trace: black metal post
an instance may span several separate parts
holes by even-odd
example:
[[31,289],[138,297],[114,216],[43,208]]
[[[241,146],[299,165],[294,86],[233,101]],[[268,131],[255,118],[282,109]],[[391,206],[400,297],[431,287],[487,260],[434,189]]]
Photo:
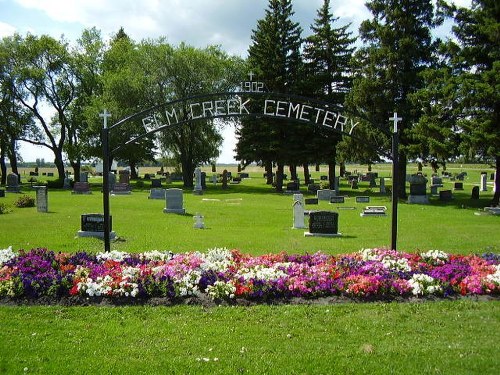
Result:
[[102,130],[103,163],[103,198],[104,220],[104,248],[105,252],[110,252],[110,222],[109,187],[109,176],[110,170],[109,166],[110,162],[109,143],[109,130],[106,126]]
[[392,228],[391,245],[391,249],[397,250],[397,242],[398,220],[398,201],[399,179],[399,166],[398,149],[399,139],[397,130],[396,128],[392,135],[392,157],[393,161],[392,178]]

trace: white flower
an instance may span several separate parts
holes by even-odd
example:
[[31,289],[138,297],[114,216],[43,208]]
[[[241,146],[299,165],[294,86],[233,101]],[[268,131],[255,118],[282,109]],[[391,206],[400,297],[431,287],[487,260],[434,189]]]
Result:
[[215,248],[209,250],[206,254],[200,253],[196,253],[204,262],[199,266],[205,271],[224,272],[227,268],[233,264],[232,253],[226,248]]
[[447,261],[449,257],[448,254],[442,251],[438,250],[430,250],[428,251],[420,254],[423,259],[428,262],[430,261],[432,263],[438,265],[438,264],[442,264],[446,261]]
[[111,260],[119,262],[122,262],[125,258],[129,256],[129,254],[125,252],[122,252],[114,250],[113,251],[107,252],[102,252],[97,254],[96,256],[98,260],[102,261]]
[[12,251],[12,247],[10,245],[9,248],[1,250],[0,251],[0,266],[6,263],[18,255]]
[[162,251],[155,250],[147,252],[146,252],[139,254],[139,258],[142,260],[151,261],[151,260],[162,261],[166,261],[170,260],[173,256],[173,253],[170,251]]
[[276,263],[271,267],[267,267],[263,265],[257,265],[253,267],[249,268],[244,268],[240,269],[236,275],[237,278],[241,277],[246,280],[255,279],[269,281],[274,281],[288,276],[286,272],[283,271],[279,268],[287,268],[291,263]]
[[442,288],[439,284],[439,281],[426,274],[414,274],[408,282],[412,289],[412,294],[417,295],[438,294],[442,292]]
[[498,285],[500,285],[500,264],[498,264],[494,266],[495,268],[495,272],[492,274],[486,276],[487,281],[492,282]]
[[214,300],[217,299],[233,299],[235,296],[236,287],[230,282],[226,282],[217,280],[213,285],[209,285],[206,290],[208,296]]
[[411,271],[411,268],[408,263],[408,260],[404,258],[395,259],[388,256],[385,256],[381,261],[385,268],[396,271],[407,271],[407,272]]

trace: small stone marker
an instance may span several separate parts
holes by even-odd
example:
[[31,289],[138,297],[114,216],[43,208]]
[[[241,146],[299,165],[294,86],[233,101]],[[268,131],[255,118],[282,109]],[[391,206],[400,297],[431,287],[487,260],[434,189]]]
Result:
[[286,186],[286,192],[290,193],[299,192],[299,184],[296,182],[288,182]]
[[337,212],[325,211],[311,211],[309,215],[309,232],[304,233],[305,236],[335,237],[341,236],[341,233],[338,233],[338,218],[339,214]]
[[182,189],[174,188],[171,189],[167,189],[165,193],[166,205],[163,211],[165,213],[171,213],[184,214],[185,210],[183,206],[183,193]]
[[131,194],[130,187],[128,183],[115,183],[113,190],[112,189],[111,194],[118,195],[127,195]]
[[464,190],[463,185],[463,183],[461,182],[455,182],[454,185],[454,190]]
[[20,191],[19,180],[18,175],[14,173],[11,173],[7,175],[7,181],[6,191],[8,192],[12,192],[19,193]]
[[317,205],[318,203],[318,199],[316,198],[306,198],[305,200],[305,204],[308,205]]
[[155,188],[150,190],[150,194],[148,197],[148,199],[165,199],[165,189],[157,188]]
[[430,187],[431,195],[435,196],[438,195],[438,189],[439,185],[431,185]]
[[294,194],[293,197],[293,206],[292,204],[293,210],[293,229],[301,229],[305,228],[304,219],[304,212],[303,195],[301,194]]
[[320,189],[320,186],[321,185],[312,183],[308,185],[308,191],[315,193]]
[[343,196],[332,196],[330,199],[330,203],[334,204],[345,203],[345,197]]
[[324,189],[320,189],[316,192],[318,200],[330,201],[331,197],[335,196],[336,194],[335,190]]
[[418,175],[413,175],[409,177],[410,189],[410,194],[408,197],[408,204],[429,204],[429,199],[426,192],[426,187],[427,179],[421,174],[416,174]]
[[205,228],[203,220],[204,217],[201,214],[197,213],[193,218],[195,221],[194,225],[193,223],[193,228],[198,229],[203,229]]
[[86,172],[81,172],[80,175],[80,182],[88,182],[88,173]]
[[369,203],[370,201],[370,197],[368,196],[357,196],[356,199],[356,203]]
[[387,216],[386,212],[388,207],[384,206],[367,206],[360,215],[362,217],[383,217]]
[[48,191],[46,186],[33,186],[36,190],[36,197],[37,211],[40,212],[48,212]]
[[[90,213],[92,214],[81,214],[81,230],[77,232],[79,237],[91,237],[104,238],[104,214]],[[112,216],[110,216],[110,223],[109,221],[110,229],[110,239],[114,239],[116,237],[116,233],[112,231]]]
[[484,212],[494,215],[500,215],[500,207],[485,207],[484,210]]

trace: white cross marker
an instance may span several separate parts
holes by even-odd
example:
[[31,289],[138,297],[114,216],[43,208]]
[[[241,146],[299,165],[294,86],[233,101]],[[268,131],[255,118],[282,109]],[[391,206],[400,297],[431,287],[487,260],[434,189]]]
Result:
[[251,71],[248,75],[250,79],[251,82],[253,79],[254,73],[252,72]]
[[401,121],[402,121],[402,117],[398,117],[396,112],[395,111],[393,117],[390,117],[389,120],[393,121],[394,127],[394,128],[393,132],[396,133],[398,132],[398,122]]
[[107,109],[104,109],[103,113],[101,113],[100,112],[99,117],[103,118],[104,124],[104,128],[107,128],[107,118],[110,117],[111,117],[111,113],[109,113],[108,114]]

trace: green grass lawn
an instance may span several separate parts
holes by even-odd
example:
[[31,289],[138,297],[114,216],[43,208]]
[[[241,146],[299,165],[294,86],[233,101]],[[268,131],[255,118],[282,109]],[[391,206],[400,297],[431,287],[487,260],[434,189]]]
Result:
[[[497,347],[500,334],[500,302],[467,299],[454,301],[391,303],[349,303],[326,305],[262,305],[247,307],[153,306],[89,306],[75,307],[53,306],[0,306],[0,374],[36,373],[41,374],[392,374],[496,374],[500,365]],[[368,247],[389,246],[391,217],[363,218],[358,215],[365,204],[355,204],[355,195],[371,195],[370,205],[386,205],[390,209],[390,199],[362,183],[359,190],[351,190],[343,181],[341,194],[349,196],[344,206],[353,206],[356,210],[341,210],[325,202],[305,208],[339,211],[339,230],[344,237],[330,239],[304,237],[304,230],[292,230],[292,196],[274,194],[264,183],[261,171],[251,171],[251,178],[224,191],[211,185],[202,197],[185,190],[184,201],[187,215],[163,214],[165,203],[160,200],[147,200],[148,188],[135,188],[130,196],[111,196],[113,227],[121,239],[112,243],[112,249],[135,252],[157,249],[179,252],[219,247],[235,248],[254,255],[282,251],[293,253],[323,251],[331,254],[353,252]],[[471,186],[479,184],[479,174],[485,167],[467,167],[468,174],[463,192],[454,192],[454,201],[444,204],[431,197],[431,205],[410,205],[400,202],[398,248],[407,252],[434,249],[463,254],[499,251],[500,235],[499,217],[476,215],[492,198],[491,186],[476,202],[470,199]],[[90,196],[73,195],[68,191],[49,191],[49,213],[38,213],[35,208],[14,208],[12,204],[18,195],[10,194],[0,200],[11,208],[11,212],[0,216],[0,248],[11,246],[16,250],[22,248],[45,247],[55,251],[103,251],[103,241],[76,237],[82,213],[102,212],[102,196],[96,184]],[[200,212],[204,217],[206,229],[194,229],[192,216]],[[381,175],[390,176],[390,165],[379,166]],[[25,186],[24,193],[34,196],[34,191]],[[312,172],[316,180],[325,172]],[[465,169],[455,165],[456,171]]]

